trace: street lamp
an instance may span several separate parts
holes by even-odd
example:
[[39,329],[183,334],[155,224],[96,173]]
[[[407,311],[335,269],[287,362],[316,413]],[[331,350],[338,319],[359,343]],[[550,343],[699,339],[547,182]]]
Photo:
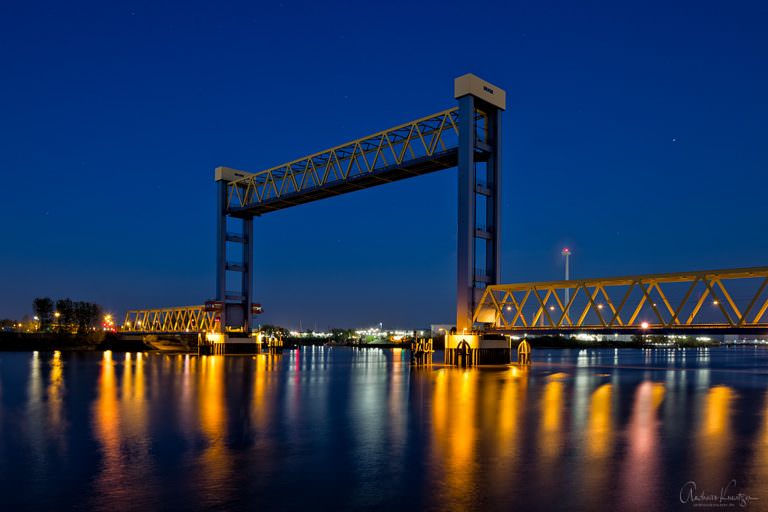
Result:
[[54,316],[56,320],[56,325],[57,331],[60,331],[60,319],[61,313],[57,311],[54,314]]
[[[565,281],[568,281],[570,277],[570,266],[569,262],[571,254],[570,249],[566,247],[561,251],[561,255],[565,257]],[[564,297],[565,297],[565,303],[567,308],[570,297],[570,290],[566,285]]]

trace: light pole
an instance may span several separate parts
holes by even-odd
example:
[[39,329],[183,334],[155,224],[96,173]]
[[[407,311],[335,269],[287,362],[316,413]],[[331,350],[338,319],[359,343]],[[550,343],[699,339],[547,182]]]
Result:
[[[565,258],[565,281],[568,281],[570,278],[570,266],[569,262],[571,254],[570,248],[564,248],[561,253]],[[565,302],[565,306],[567,310],[570,297],[570,290],[567,286],[564,292]]]

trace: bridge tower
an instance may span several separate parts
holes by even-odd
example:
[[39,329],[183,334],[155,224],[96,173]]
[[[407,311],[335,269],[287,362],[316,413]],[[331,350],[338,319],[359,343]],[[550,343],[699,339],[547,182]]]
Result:
[[500,283],[501,137],[501,113],[506,108],[504,91],[470,73],[454,80],[454,93],[459,105],[458,187],[457,313],[456,326],[458,334],[473,329],[473,314],[487,286]]
[[235,218],[228,209],[228,186],[230,182],[247,177],[248,173],[225,167],[216,167],[215,178],[217,189],[217,212],[216,287],[216,301],[223,304],[221,312],[220,327],[223,333],[229,330],[249,332],[252,326],[253,246],[253,215],[245,213]]

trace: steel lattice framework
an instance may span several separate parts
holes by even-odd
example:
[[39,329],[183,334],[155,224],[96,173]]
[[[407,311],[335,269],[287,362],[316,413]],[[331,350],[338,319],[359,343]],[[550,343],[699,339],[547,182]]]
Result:
[[[635,332],[655,331],[664,332],[716,330],[749,331],[768,329],[768,267],[661,274],[598,279],[495,285],[487,287],[474,314],[473,320],[498,331],[582,331]],[[571,290],[570,300],[566,303],[561,298],[565,289]]]
[[206,311],[204,306],[185,306],[178,307],[155,309],[131,310],[127,312],[121,330],[123,332],[148,333],[173,333],[196,332],[214,332],[218,330],[219,326],[216,320],[216,313],[212,311]]
[[458,107],[425,117],[271,168],[228,183],[227,206],[230,212],[246,209],[256,215],[376,185],[455,166],[457,158],[458,129]]

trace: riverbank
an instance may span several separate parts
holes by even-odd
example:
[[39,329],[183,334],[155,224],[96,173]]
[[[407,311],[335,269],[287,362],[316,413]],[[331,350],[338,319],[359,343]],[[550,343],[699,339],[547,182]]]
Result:
[[118,334],[103,331],[84,334],[0,332],[0,351],[102,351],[106,350],[135,352],[153,349],[140,340],[122,340]]

